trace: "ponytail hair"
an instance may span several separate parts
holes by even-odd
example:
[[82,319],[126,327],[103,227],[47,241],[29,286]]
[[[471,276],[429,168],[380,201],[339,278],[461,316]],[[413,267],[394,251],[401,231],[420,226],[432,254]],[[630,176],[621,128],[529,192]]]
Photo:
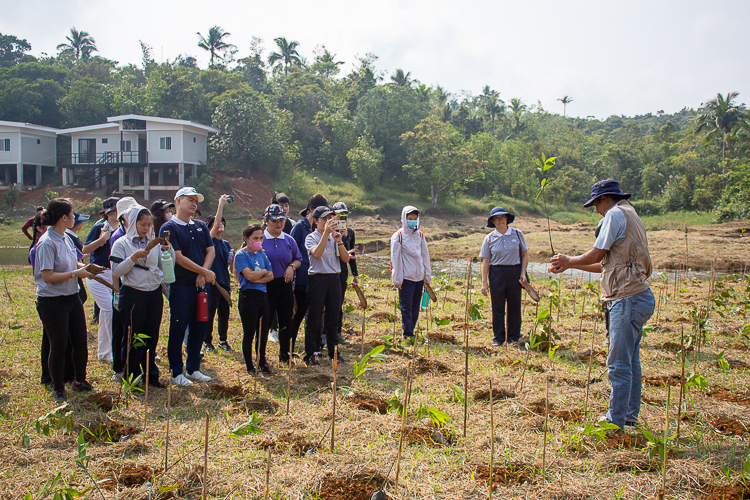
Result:
[[73,210],[73,206],[69,199],[63,198],[55,198],[50,200],[46,208],[41,215],[41,222],[43,225],[52,226],[56,224],[63,216],[70,215]]

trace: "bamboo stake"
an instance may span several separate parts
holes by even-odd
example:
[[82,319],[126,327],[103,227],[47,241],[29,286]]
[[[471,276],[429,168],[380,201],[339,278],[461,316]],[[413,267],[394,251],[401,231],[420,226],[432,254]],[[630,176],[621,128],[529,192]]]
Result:
[[292,354],[290,351],[288,362],[287,379],[287,383],[286,406],[286,415],[289,415],[290,395],[291,378],[292,360]]
[[663,289],[660,285],[659,289],[658,300],[657,305],[656,324],[658,327],[659,323],[660,307],[661,303],[662,293]]
[[333,370],[334,374],[333,385],[333,394],[332,392],[333,400],[332,410],[331,425],[331,429],[330,450],[332,454],[334,452],[335,440],[335,424],[337,392],[337,379],[338,357],[338,346],[335,346],[334,349]]
[[468,382],[469,360],[469,349],[468,326],[468,318],[470,289],[472,274],[471,262],[470,259],[467,268],[467,286],[464,323],[465,345],[465,360],[464,383],[464,408],[463,431],[463,437],[465,438],[467,434],[468,404]]
[[203,478],[202,499],[205,500],[207,499],[207,465],[209,434],[209,424],[210,420],[209,413],[206,409],[205,416],[205,424],[204,447],[204,459]]
[[169,437],[170,431],[171,409],[172,383],[172,379],[170,375],[170,379],[168,385],[168,390],[167,413],[166,431],[165,446],[165,451],[164,466],[165,472],[168,468],[168,459]]
[[397,307],[398,289],[394,287],[394,299],[393,330],[393,342],[395,345],[396,339],[396,327],[397,317],[396,313],[397,311]]
[[587,407],[589,396],[589,389],[590,385],[592,364],[594,355],[594,350],[593,352],[594,345],[594,341],[597,329],[598,315],[595,319],[590,348],[590,353],[588,370],[586,382],[586,388],[584,410],[584,419],[587,415]]
[[489,398],[490,406],[490,420],[491,448],[491,452],[489,466],[489,500],[492,500],[493,488],[494,464],[495,436],[494,438],[494,419],[493,396],[493,390],[492,381],[491,378],[489,382],[490,392]]
[[669,411],[671,391],[671,386],[667,386],[668,391],[666,409],[665,424],[664,428],[663,457],[662,484],[662,488],[659,495],[660,498],[664,498],[666,490],[666,467],[668,451],[667,441],[668,437],[669,421]]
[[150,350],[147,349],[146,352],[147,356],[146,357],[145,376],[146,374],[145,380],[144,403],[144,422],[143,427],[144,441],[145,443],[145,436],[147,424],[148,410],[148,402],[149,380],[149,369],[148,371],[149,364]]
[[268,500],[269,488],[271,462],[272,452],[271,454],[272,447],[269,446],[267,456],[267,461],[265,477],[264,500]]
[[405,425],[408,408],[408,402],[410,390],[411,378],[411,372],[413,360],[409,360],[407,367],[406,392],[405,391],[401,423],[401,430],[399,438],[399,445],[396,464],[396,469],[394,487],[394,496],[397,494],[399,481],[401,453],[402,454]]
[[579,335],[577,344],[579,347],[581,342],[582,330],[583,316],[585,312],[585,306],[587,297],[584,293],[584,297],[583,301],[579,327]]
[[685,359],[684,336],[684,325],[681,325],[681,346],[680,350],[681,356],[681,369],[680,388],[678,410],[677,429],[677,433],[676,438],[679,443],[681,420],[682,403],[685,387]]
[[366,316],[366,311],[363,307],[362,314],[361,336],[361,357],[365,356],[364,355],[365,338]]
[[543,454],[542,473],[542,477],[546,477],[546,459],[547,437],[547,433],[549,411],[549,376],[546,377],[546,385],[545,408],[544,435],[543,446]]

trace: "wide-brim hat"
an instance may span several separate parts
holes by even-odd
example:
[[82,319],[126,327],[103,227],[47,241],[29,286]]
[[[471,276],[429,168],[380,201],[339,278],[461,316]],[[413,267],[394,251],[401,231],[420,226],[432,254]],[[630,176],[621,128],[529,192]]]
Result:
[[486,227],[495,228],[495,226],[492,222],[493,217],[500,215],[507,215],[507,224],[511,224],[515,219],[515,215],[507,211],[502,207],[494,207],[491,212],[488,218]]
[[628,200],[632,194],[622,192],[618,182],[613,180],[608,179],[599,181],[594,184],[591,189],[590,198],[583,206],[585,208],[592,206],[595,200],[601,196],[606,195],[613,195],[621,197]]

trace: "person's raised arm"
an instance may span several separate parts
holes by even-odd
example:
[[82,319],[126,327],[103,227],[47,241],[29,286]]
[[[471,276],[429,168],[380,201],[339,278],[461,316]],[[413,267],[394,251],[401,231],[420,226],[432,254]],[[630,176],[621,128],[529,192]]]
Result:
[[324,252],[328,241],[328,237],[333,230],[333,220],[328,220],[325,226],[324,231],[320,240],[315,246],[310,249],[310,255],[316,259],[320,259]]
[[224,194],[220,197],[212,228],[211,227],[210,234],[211,238],[218,239],[219,237],[219,230],[223,215],[223,210],[224,206],[229,198],[229,195]]
[[333,231],[333,238],[335,242],[339,249],[339,257],[342,262],[347,263],[350,261],[350,256],[342,240],[342,235],[337,231]]

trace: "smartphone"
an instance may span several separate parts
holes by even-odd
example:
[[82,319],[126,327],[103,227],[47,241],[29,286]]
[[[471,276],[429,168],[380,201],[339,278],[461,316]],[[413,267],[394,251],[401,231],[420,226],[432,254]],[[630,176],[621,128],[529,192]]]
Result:
[[170,231],[166,230],[164,232],[163,230],[162,236],[165,240],[168,245],[169,243]]
[[346,228],[346,221],[344,220],[337,220],[337,228],[340,230],[345,230]]
[[228,195],[227,198],[226,203],[233,203],[234,201],[234,195]]

